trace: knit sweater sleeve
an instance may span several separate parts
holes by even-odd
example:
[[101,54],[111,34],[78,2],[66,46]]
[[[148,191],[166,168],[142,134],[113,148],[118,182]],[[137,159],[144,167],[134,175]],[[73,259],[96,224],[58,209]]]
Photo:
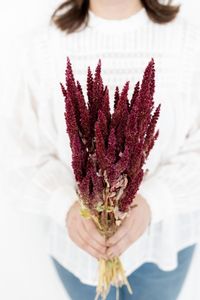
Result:
[[190,121],[191,125],[185,138],[184,142],[177,153],[172,156],[166,161],[159,164],[155,171],[144,179],[140,187],[139,192],[147,201],[149,203],[152,213],[152,224],[161,221],[171,215],[186,213],[189,213],[196,210],[200,210],[200,129],[200,49],[200,42],[192,50],[194,54],[193,68],[191,84],[192,85],[190,97],[191,112]]
[[23,211],[34,213],[47,216],[51,218],[64,228],[65,224],[65,217],[71,205],[76,200],[75,183],[71,166],[69,163],[61,161],[58,155],[56,147],[56,131],[53,125],[48,127],[48,133],[44,130],[42,125],[44,121],[41,118],[41,110],[45,111],[47,118],[51,118],[50,105],[51,104],[43,101],[47,95],[43,89],[35,68],[35,62],[28,51],[25,44],[25,49],[17,47],[13,49],[12,56],[10,54],[7,66],[8,79],[5,79],[3,96],[5,109],[2,115],[4,127],[3,151],[6,153],[5,159],[2,163],[5,173],[3,180],[7,196],[14,207]]

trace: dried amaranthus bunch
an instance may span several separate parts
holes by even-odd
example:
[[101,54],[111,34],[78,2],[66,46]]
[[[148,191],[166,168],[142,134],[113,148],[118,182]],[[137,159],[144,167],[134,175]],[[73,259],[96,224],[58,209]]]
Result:
[[[136,85],[130,100],[128,98],[129,82],[126,82],[121,92],[117,86],[114,97],[114,109],[112,115],[110,111],[109,94],[108,86],[104,86],[101,74],[101,59],[98,63],[94,75],[89,66],[87,76],[87,94],[88,102],[85,101],[81,85],[74,77],[70,60],[67,57],[66,78],[66,88],[61,84],[62,91],[65,99],[65,116],[67,132],[69,136],[72,153],[72,165],[77,185],[77,193],[81,206],[81,214],[85,217],[91,217],[96,224],[100,232],[107,238],[113,235],[124,219],[127,215],[130,207],[134,206],[134,199],[144,175],[144,164],[158,136],[158,131],[156,127],[160,112],[160,104],[154,110],[155,71],[153,58],[149,63],[145,70],[141,86],[139,82]],[[99,265],[100,272],[96,300],[101,295],[105,300],[111,284],[114,284],[117,288],[125,283],[131,293],[132,292],[127,280],[121,263],[119,258],[114,258],[106,261],[101,259]]]

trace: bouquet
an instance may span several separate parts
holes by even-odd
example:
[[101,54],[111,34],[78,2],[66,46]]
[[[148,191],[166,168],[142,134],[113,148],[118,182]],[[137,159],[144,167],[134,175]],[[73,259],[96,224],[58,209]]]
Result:
[[[156,127],[160,112],[160,104],[154,109],[155,72],[154,59],[151,60],[145,70],[141,84],[137,82],[130,100],[128,99],[129,83],[127,81],[121,91],[116,86],[114,97],[114,109],[112,115],[110,109],[108,86],[104,86],[101,74],[101,61],[100,59],[93,74],[90,67],[88,67],[87,78],[87,103],[80,83],[75,80],[70,59],[67,57],[66,76],[66,87],[60,82],[65,102],[65,112],[66,130],[69,137],[72,154],[72,166],[76,181],[76,191],[80,204],[80,212],[83,217],[92,218],[101,234],[108,238],[114,234],[123,221],[128,215],[130,208],[134,208],[134,199],[144,175],[144,164],[158,136],[159,132]],[[96,300],[101,296],[105,300],[112,284],[118,288],[125,283],[130,293],[132,292],[119,257],[115,257],[107,260],[99,259],[99,278],[97,287]]]

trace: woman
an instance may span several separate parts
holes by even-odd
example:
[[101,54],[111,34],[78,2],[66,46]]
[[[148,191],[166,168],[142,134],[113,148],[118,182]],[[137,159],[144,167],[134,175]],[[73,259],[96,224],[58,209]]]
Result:
[[[16,71],[11,92],[12,102],[6,116],[6,126],[11,139],[7,149],[11,149],[8,161],[12,168],[14,192],[11,197],[17,199],[17,205],[24,210],[50,216],[51,218],[47,251],[52,258],[59,275],[71,299],[94,299],[97,276],[98,258],[120,255],[130,283],[135,291],[131,296],[124,286],[120,290],[120,299],[176,300],[178,296],[189,268],[196,243],[200,240],[200,176],[200,129],[199,122],[200,118],[199,65],[200,43],[198,30],[178,15],[179,7],[168,4],[161,4],[156,0],[89,0],[71,0],[63,3],[53,14],[51,26],[30,37],[30,41],[25,40],[24,48],[17,52],[19,57],[16,63]],[[82,218],[79,213],[79,205],[76,200],[74,180],[71,164],[71,152],[65,129],[65,122],[63,116],[64,104],[59,85],[64,79],[65,64],[67,55],[71,58],[75,75],[85,88],[87,65],[94,67],[100,57],[102,61],[102,72],[104,81],[108,84],[112,100],[116,83],[121,87],[129,79],[133,87],[137,80],[141,78],[144,68],[153,56],[156,64],[156,84],[155,103],[162,103],[162,110],[159,122],[160,136],[147,162],[148,176],[142,183],[135,200],[138,204],[137,208],[131,211],[130,218],[125,221],[115,235],[106,242],[98,233],[93,223]],[[115,299],[113,286],[107,299]]]

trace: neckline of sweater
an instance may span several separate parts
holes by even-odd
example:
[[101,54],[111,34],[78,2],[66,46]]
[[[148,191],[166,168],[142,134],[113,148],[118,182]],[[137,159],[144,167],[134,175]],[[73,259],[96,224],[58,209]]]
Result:
[[99,30],[103,30],[105,32],[114,33],[122,31],[130,30],[131,29],[139,27],[137,26],[144,25],[146,21],[147,23],[148,17],[147,13],[146,11],[144,7],[143,7],[136,13],[127,18],[121,19],[108,19],[97,16],[95,13],[90,10],[88,12],[88,22],[87,27],[90,28],[94,28]]

